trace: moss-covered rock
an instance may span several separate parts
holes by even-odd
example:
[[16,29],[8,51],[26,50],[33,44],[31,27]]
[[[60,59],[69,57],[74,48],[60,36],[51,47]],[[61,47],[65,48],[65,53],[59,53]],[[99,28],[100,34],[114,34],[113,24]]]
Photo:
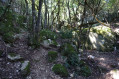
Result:
[[21,65],[21,69],[19,70],[21,70],[21,74],[25,77],[30,73],[30,62],[28,61],[23,61]]
[[22,59],[24,58],[19,55],[13,53],[9,53],[11,54],[8,54],[7,59],[8,57],[9,61],[17,61],[24,60]]
[[91,33],[90,31],[89,36],[90,44],[89,41],[87,45],[90,47],[92,47],[92,49],[95,49],[101,51],[112,51],[113,49],[114,42],[115,38],[114,34],[111,29],[111,28],[104,26],[98,26],[91,28]]
[[43,40],[43,43],[42,41],[41,45],[46,48],[50,48],[50,46],[53,47],[58,47],[58,43],[54,40],[49,39],[47,40]]
[[52,69],[52,70],[54,73],[59,75],[63,77],[67,77],[68,76],[68,72],[66,68],[61,64],[55,64]]
[[49,51],[48,54],[48,61],[52,62],[53,61],[58,57],[58,53],[54,51]]

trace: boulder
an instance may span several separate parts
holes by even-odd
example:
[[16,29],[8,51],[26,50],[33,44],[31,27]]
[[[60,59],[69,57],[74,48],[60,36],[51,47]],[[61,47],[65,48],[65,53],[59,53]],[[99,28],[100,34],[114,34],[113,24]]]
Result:
[[92,28],[90,33],[89,34],[89,40],[91,44],[90,46],[90,44],[88,45],[92,48],[90,49],[95,49],[99,51],[111,51],[115,48],[113,47],[114,43],[114,39],[115,39],[114,35],[112,31],[109,27],[103,26],[97,26]]

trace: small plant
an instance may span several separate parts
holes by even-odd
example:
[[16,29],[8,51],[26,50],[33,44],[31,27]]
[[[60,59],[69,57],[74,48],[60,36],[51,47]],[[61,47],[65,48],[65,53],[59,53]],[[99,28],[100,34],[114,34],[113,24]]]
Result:
[[63,77],[67,77],[68,76],[68,72],[66,68],[61,64],[55,64],[52,69],[52,70],[54,73],[59,75]]
[[81,75],[87,77],[91,75],[91,71],[89,67],[90,66],[85,65],[84,67],[83,65],[79,71],[79,75]]
[[14,36],[13,38],[14,33],[12,32],[7,32],[9,33],[5,33],[3,36],[3,40],[8,43],[13,43],[14,41]]
[[58,56],[57,52],[53,51],[49,51],[48,54],[48,59],[50,62],[54,61],[57,57]]
[[38,48],[40,45],[40,41],[38,41],[32,36],[28,36],[28,43],[27,44],[33,48]]
[[60,50],[61,50],[63,56],[68,56],[73,53],[76,53],[74,48],[71,44],[67,44],[67,43],[63,45]]
[[75,53],[71,54],[68,58],[67,56],[66,64],[66,67],[70,68],[79,66],[79,59],[77,54]]

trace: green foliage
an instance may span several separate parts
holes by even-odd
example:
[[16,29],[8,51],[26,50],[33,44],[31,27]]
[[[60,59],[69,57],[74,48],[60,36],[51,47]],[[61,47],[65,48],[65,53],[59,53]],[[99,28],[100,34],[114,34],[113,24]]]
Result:
[[84,67],[83,65],[79,71],[79,74],[83,76],[87,77],[91,75],[91,71],[89,67],[90,66],[85,65]]
[[40,34],[40,40],[51,39],[51,40],[55,40],[57,37],[57,35],[53,32],[50,30],[45,29],[41,30],[39,34]]
[[8,43],[13,43],[15,40],[13,36],[15,34],[12,32],[7,32],[9,33],[5,33],[3,36],[3,40]]
[[111,28],[104,26],[100,26],[102,27],[94,27],[90,30],[92,30],[92,32],[97,33],[99,38],[102,39],[106,40],[105,41],[103,45],[103,48],[100,49],[100,51],[113,51],[113,47],[115,38],[114,34],[111,29]]
[[76,53],[75,50],[75,49],[71,44],[65,43],[66,44],[62,45],[60,49],[63,56],[68,56],[72,54],[72,53]]
[[26,28],[25,22],[26,18],[26,17],[22,15],[17,17],[17,22],[21,28]]
[[55,64],[52,69],[52,70],[54,73],[59,75],[63,77],[67,77],[68,75],[68,71],[67,70],[63,65],[59,64]]
[[40,45],[40,41],[37,41],[36,38],[32,37],[34,36],[29,35],[28,38],[28,43],[27,41],[28,46],[31,46],[33,48],[38,48]]
[[58,53],[54,51],[49,51],[48,54],[48,60],[51,62],[55,60],[58,56]]
[[77,54],[75,53],[71,54],[71,55],[67,57],[67,59],[65,63],[65,66],[68,68],[75,68],[73,67],[77,68],[75,67],[79,66],[79,58]]
[[64,30],[66,31],[61,31],[60,34],[61,38],[64,39],[70,39],[74,36],[72,36],[72,31],[68,30]]

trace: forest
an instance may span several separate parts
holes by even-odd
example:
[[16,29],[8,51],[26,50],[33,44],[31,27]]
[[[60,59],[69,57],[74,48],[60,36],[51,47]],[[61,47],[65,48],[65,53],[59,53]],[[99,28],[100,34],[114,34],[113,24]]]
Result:
[[119,79],[119,0],[0,0],[0,79]]

